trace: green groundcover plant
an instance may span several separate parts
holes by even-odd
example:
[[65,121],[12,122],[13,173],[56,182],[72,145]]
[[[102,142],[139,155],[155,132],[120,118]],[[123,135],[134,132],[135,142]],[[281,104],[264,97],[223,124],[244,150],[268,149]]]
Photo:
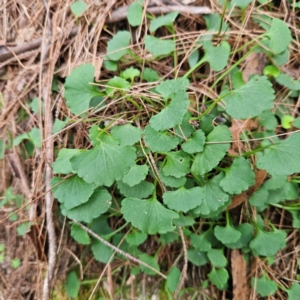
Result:
[[[82,149],[62,148],[52,166],[55,175],[52,180],[54,196],[59,201],[61,214],[74,222],[71,227],[71,235],[79,244],[90,245],[95,259],[106,264],[112,257],[114,250],[88,234],[77,222],[81,222],[111,244],[119,245],[123,251],[138,258],[153,269],[142,265],[131,272],[154,275],[163,269],[166,274],[165,292],[170,295],[175,292],[180,280],[181,271],[175,262],[169,270],[159,265],[157,260],[161,247],[153,257],[138,248],[151,235],[159,235],[159,244],[181,243],[181,229],[184,234],[188,261],[195,266],[211,265],[207,279],[220,290],[228,289],[230,274],[225,250],[238,248],[244,255],[272,259],[286,246],[287,231],[278,228],[269,220],[260,216],[268,207],[280,207],[287,211],[293,220],[293,228],[300,228],[300,206],[297,202],[300,165],[300,132],[294,129],[279,137],[276,133],[277,123],[275,101],[275,84],[298,94],[300,83],[286,75],[274,71],[276,66],[284,63],[284,55],[292,39],[291,33],[286,23],[276,17],[261,25],[266,31],[248,44],[250,50],[228,68],[229,57],[238,53],[232,51],[226,33],[229,27],[218,14],[205,16],[207,31],[197,39],[188,60],[189,68],[183,76],[164,80],[148,64],[155,60],[159,61],[169,56],[176,58],[178,42],[175,38],[162,38],[155,34],[159,28],[166,28],[172,35],[178,11],[151,20],[149,30],[143,41],[145,49],[150,55],[149,61],[142,62],[130,48],[132,37],[130,31],[118,31],[108,43],[104,67],[118,75],[98,84],[94,82],[94,67],[90,64],[84,64],[74,69],[65,82],[65,98],[70,111],[89,124],[89,135],[90,147]],[[193,72],[206,63],[218,74],[211,88],[220,87],[218,99],[207,99],[203,110],[195,112],[191,107],[189,92]],[[253,75],[248,82],[243,82],[239,65],[253,51],[265,53],[274,69],[267,67],[263,75]],[[300,285],[296,282],[288,288],[280,285],[264,273],[260,278],[252,278],[251,284],[259,295],[266,296],[274,294],[278,288],[287,292],[289,300],[299,299]],[[88,112],[98,113],[104,110],[112,101],[116,101],[121,113],[125,103],[129,103],[136,112],[118,123],[116,119],[105,123],[98,119],[89,120]],[[253,188],[248,202],[252,209],[243,212],[243,221],[238,223],[227,209],[235,196],[249,191]],[[259,124],[255,132],[244,131],[240,140],[233,140],[230,128],[236,119],[241,120],[251,119]],[[128,19],[130,26],[141,26],[143,8],[138,1],[129,7]],[[70,296],[76,297],[80,285],[76,273],[72,271],[67,278],[67,289]],[[257,170],[266,170],[266,179],[258,188],[254,189]],[[147,94],[134,93],[137,82],[148,82]],[[284,118],[286,128],[300,128],[298,119]],[[251,146],[233,155],[234,145],[244,141]],[[123,221],[118,229],[113,231],[108,220],[121,217]],[[121,71],[120,66],[124,62],[138,65]],[[200,221],[205,220],[205,226],[199,227]],[[216,39],[218,34],[222,34],[223,40]],[[65,121],[59,129],[63,128],[69,120]]]

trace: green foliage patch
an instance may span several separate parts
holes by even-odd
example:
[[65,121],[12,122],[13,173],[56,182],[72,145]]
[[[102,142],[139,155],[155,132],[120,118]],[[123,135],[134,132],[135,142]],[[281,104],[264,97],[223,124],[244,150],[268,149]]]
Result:
[[[293,218],[293,227],[300,228],[299,204],[290,201],[297,200],[300,168],[300,133],[291,129],[300,127],[298,119],[290,119],[283,135],[276,136],[278,125],[276,115],[282,114],[275,101],[276,83],[297,94],[300,89],[298,81],[288,78],[283,74],[273,76],[270,68],[265,71],[265,76],[254,74],[247,83],[242,79],[240,65],[252,51],[265,51],[272,64],[275,55],[282,55],[292,40],[290,29],[282,20],[274,18],[263,33],[256,38],[266,47],[262,50],[256,43],[236,65],[228,66],[229,60],[237,53],[231,51],[230,39],[225,34],[228,25],[217,15],[205,16],[207,32],[195,41],[188,63],[173,79],[166,79],[151,68],[151,61],[173,58],[174,67],[179,67],[175,57],[180,49],[176,36],[165,38],[157,37],[161,29],[174,34],[174,24],[179,12],[173,13],[153,19],[142,43],[148,54],[149,60],[141,62],[130,47],[133,37],[130,31],[119,31],[108,41],[105,68],[116,73],[112,77],[98,85],[94,83],[94,67],[90,64],[81,65],[73,70],[66,80],[65,87],[66,102],[71,112],[84,120],[90,108],[90,101],[96,97],[105,97],[106,104],[118,99],[118,108],[122,112],[105,123],[94,119],[86,121],[89,127],[89,147],[80,149],[62,148],[52,166],[55,176],[52,180],[54,195],[61,205],[61,213],[72,220],[80,221],[108,241],[115,244],[123,238],[121,248],[155,269],[148,268],[142,263],[135,271],[153,275],[164,269],[166,274],[165,289],[169,296],[176,291],[180,277],[179,265],[173,265],[167,271],[157,258],[165,244],[179,244],[184,242],[187,247],[187,259],[195,266],[209,266],[206,279],[219,290],[226,290],[231,275],[227,260],[230,249],[239,249],[245,255],[273,259],[287,244],[286,240],[289,229],[280,229],[265,217],[263,221],[259,214],[267,208],[276,206],[285,209]],[[203,98],[206,103],[194,108],[190,94],[197,69],[205,64],[216,77],[211,89],[221,93],[216,99]],[[99,241],[91,238],[80,226],[72,224],[71,235],[79,244],[90,245],[95,259],[106,264],[113,255],[113,250]],[[265,275],[252,279],[251,284],[257,293],[263,297],[273,295],[279,286]],[[142,26],[143,5],[139,2],[133,2],[129,8],[127,18],[130,26]],[[248,197],[247,206],[243,206],[240,219],[231,215],[230,206],[234,199],[244,194]],[[137,247],[154,235],[160,246],[156,253],[143,252]],[[67,279],[67,291],[71,297],[78,293],[77,277],[71,272]],[[106,222],[107,232],[103,232],[94,224],[118,218],[120,228],[113,231]],[[234,129],[235,123],[244,124],[248,119],[257,124],[255,128],[247,128],[238,132]],[[149,93],[135,93],[137,87],[143,81],[152,86]],[[244,11],[251,1],[231,1],[228,5],[235,5]],[[299,291],[299,286],[295,284],[287,292],[291,300]],[[259,183],[256,175],[261,170],[266,170],[266,179]],[[185,241],[180,240],[181,229],[184,233]],[[121,70],[122,62],[130,67]],[[135,114],[126,110],[131,106]],[[216,32],[224,34],[221,40]],[[124,238],[125,226],[129,232]],[[14,142],[19,144],[25,136]],[[136,59],[138,67],[132,66]],[[25,138],[33,139],[28,133]],[[125,121],[120,116],[128,116]]]

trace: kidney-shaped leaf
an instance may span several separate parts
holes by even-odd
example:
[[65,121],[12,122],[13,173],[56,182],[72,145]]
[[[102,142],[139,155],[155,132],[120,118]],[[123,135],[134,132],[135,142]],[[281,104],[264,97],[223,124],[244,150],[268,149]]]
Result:
[[266,275],[261,276],[263,277],[257,278],[252,278],[251,280],[251,284],[252,288],[255,288],[256,292],[263,297],[266,297],[271,295],[275,293],[277,289],[277,284],[273,281],[267,278]]
[[284,51],[288,46],[292,39],[292,38],[290,30],[285,22],[279,19],[275,18],[272,21],[271,27],[265,34],[270,40],[270,47],[271,51],[275,54],[278,54]]
[[186,187],[182,187],[175,191],[168,191],[163,194],[163,200],[166,205],[171,209],[178,211],[186,212],[200,205],[202,202],[204,196],[203,189],[200,187],[196,187],[189,189],[184,188]]
[[155,31],[159,28],[163,26],[168,26],[172,24],[175,20],[178,15],[178,12],[175,11],[165,15],[166,16],[161,16],[154,19],[150,22],[150,29],[149,27],[150,32],[154,32]]
[[96,86],[89,84],[94,82],[94,74],[95,68],[90,64],[84,64],[72,70],[71,74],[67,78],[64,86],[65,90],[64,97],[65,95],[67,105],[70,109],[72,113],[77,115],[82,113],[89,109],[89,104],[91,99],[97,96],[101,95]]
[[172,231],[176,228],[172,224],[172,220],[179,217],[179,215],[173,211],[166,209],[156,198],[152,198],[147,200],[143,200],[135,198],[126,198],[121,202],[122,206],[121,211],[125,220],[132,223],[133,226],[139,229],[143,232],[150,234],[154,234],[159,233],[161,234]]
[[260,229],[258,229],[258,231],[255,237],[250,243],[250,248],[253,250],[255,255],[265,256],[267,257],[275,255],[279,250],[284,248],[286,245],[286,234],[284,231],[280,230],[276,230],[272,232],[266,232]]
[[255,183],[255,174],[251,168],[249,161],[242,157],[237,157],[239,158],[234,159],[233,163],[227,170],[226,168],[225,176],[220,183],[220,184],[224,191],[230,194],[240,194],[241,192],[246,190]]
[[128,47],[130,43],[130,33],[127,31],[120,31],[108,42],[107,47],[107,55],[111,60],[116,61],[117,61],[128,52],[127,46]]
[[80,178],[76,175],[64,180],[63,178],[55,177],[51,180],[51,186],[53,186],[54,195],[58,200],[59,202],[63,204],[66,209],[71,209],[84,203],[88,201],[93,192],[95,188],[94,184],[86,182]]
[[191,168],[192,172],[198,175],[202,175],[212,170],[216,166],[217,166],[219,162],[225,155],[230,146],[231,137],[231,133],[227,126],[221,125],[216,127],[215,127],[213,131],[207,136],[206,141],[203,152],[198,153],[195,158]]
[[184,176],[189,173],[190,161],[190,156],[185,153],[182,151],[179,151],[175,152],[169,152],[165,153],[166,155],[167,160],[162,170],[165,176],[174,176],[172,177],[180,178]]
[[90,183],[94,183],[99,186],[101,185],[110,186],[112,185],[114,181],[119,180],[129,171],[129,168],[135,164],[136,155],[134,147],[128,146],[119,146],[114,144],[104,143],[96,147],[91,150],[89,150],[76,156],[71,159],[72,167],[76,170],[78,175],[83,178],[86,182]]
[[162,131],[173,127],[177,125],[182,124],[181,123],[186,112],[189,104],[188,97],[187,93],[185,93],[181,91],[181,92],[176,93],[173,97],[169,105],[168,105],[163,109],[158,114],[153,116],[150,120],[151,127],[156,130],[158,131]]
[[163,132],[157,131],[153,129],[149,124],[145,129],[145,141],[146,143],[153,152],[166,152],[171,150],[175,148],[179,143],[179,141],[177,137],[169,134],[167,131]]
[[143,131],[141,129],[130,124],[125,124],[127,125],[118,126],[114,126],[111,131],[112,135],[119,139],[120,143],[121,146],[126,145],[133,145],[139,141],[143,133]]
[[203,58],[200,60],[203,62],[208,62],[213,70],[216,71],[220,71],[224,69],[226,67],[228,60],[230,52],[230,45],[225,41],[221,42],[217,47],[214,47],[211,42],[212,41],[206,41],[202,44],[205,50],[205,54]]
[[156,56],[167,55],[171,53],[171,52],[175,50],[176,46],[174,41],[172,40],[164,40],[157,38],[153,36],[147,35],[145,39],[145,47],[153,56],[158,57]]
[[112,197],[111,196],[106,189],[101,187],[102,188],[97,188],[91,196],[86,203],[82,204],[71,209],[67,209],[63,206],[61,209],[63,215],[65,215],[70,218],[79,221],[90,223],[91,221],[107,211],[111,205],[111,201]]
[[264,150],[263,154],[259,153],[257,161],[257,167],[260,169],[264,169],[273,175],[289,175],[300,172],[300,153],[299,149],[300,145],[300,133],[295,133],[285,140],[270,146],[270,148]]
[[253,76],[251,80],[244,85],[234,90],[228,95],[223,99],[227,102],[226,108],[226,112],[232,117],[236,119],[245,119],[256,116],[260,115],[263,111],[271,109],[274,107],[274,101],[275,97],[274,92],[272,85],[269,81],[266,76]]

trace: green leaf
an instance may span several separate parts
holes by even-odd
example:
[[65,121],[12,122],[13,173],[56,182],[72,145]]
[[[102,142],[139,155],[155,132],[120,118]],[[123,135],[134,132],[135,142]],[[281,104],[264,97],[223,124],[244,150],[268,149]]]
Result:
[[117,145],[121,142],[118,139],[113,136],[109,134],[104,130],[100,129],[97,125],[92,125],[89,131],[89,137],[91,141],[92,145],[96,146],[100,145],[104,146],[106,144]]
[[130,25],[134,27],[137,26],[141,25],[142,21],[143,12],[143,8],[139,3],[135,2],[133,2],[128,8],[127,14],[127,18]]
[[141,76],[140,75],[140,71],[138,69],[131,67],[129,68],[125,69],[127,70],[122,71],[120,75],[122,79],[123,78],[126,79],[130,79],[131,82],[133,82],[135,77]]
[[276,78],[277,77],[282,73],[280,71],[276,66],[272,65],[267,65],[263,70],[263,75],[272,77]]
[[154,82],[159,80],[159,76],[157,72],[154,70],[147,67],[144,70],[142,77],[142,79],[147,81],[148,82]]
[[231,4],[241,8],[243,10],[245,10],[247,6],[251,3],[252,3],[252,0],[232,0],[231,3]]
[[219,269],[213,268],[211,272],[208,275],[209,278],[212,283],[220,290],[225,290],[227,287],[227,282],[229,278],[229,275],[226,269],[225,268],[221,268]]
[[179,141],[177,137],[172,135],[168,132],[167,131],[163,132],[161,132],[154,130],[149,124],[145,129],[145,141],[147,146],[154,152],[166,152],[171,150],[175,148],[179,143]]
[[216,166],[217,166],[219,162],[225,155],[230,146],[231,136],[231,132],[229,131],[228,127],[224,125],[221,125],[214,128],[214,129],[207,137],[203,152],[197,154],[195,158],[191,168],[192,172],[198,175],[202,175],[212,170]]
[[165,285],[165,289],[169,291],[170,292],[175,292],[176,289],[178,285],[179,280],[181,275],[181,271],[175,266],[172,266],[170,269],[169,274],[168,272],[167,277]]
[[172,40],[164,40],[148,35],[147,35],[144,41],[145,45],[145,48],[155,57],[157,57],[163,55],[167,55],[174,51],[176,47],[176,45],[174,41]]
[[154,185],[151,183],[146,181],[142,181],[138,184],[132,187],[126,184],[121,181],[118,181],[117,184],[119,191],[120,189],[121,194],[125,196],[125,197],[140,198],[145,198],[152,194],[152,193],[154,189]]
[[291,287],[287,290],[288,296],[288,300],[296,300],[300,299],[300,284],[296,282],[294,283],[293,283]]
[[293,227],[299,229],[300,227],[300,210],[298,211],[294,211],[290,210],[289,212],[291,213],[293,219],[292,224]]
[[227,260],[223,253],[223,249],[209,249],[207,253],[208,258],[213,266],[216,267],[225,267],[227,264]]
[[266,130],[270,130],[271,131],[275,130],[278,124],[277,120],[274,114],[270,111],[265,111],[258,116],[259,123],[260,125],[265,127]]
[[233,227],[231,225],[227,224],[225,227],[217,225],[214,229],[214,233],[216,238],[222,242],[224,244],[236,243],[240,238],[241,236],[241,232],[237,230]]
[[100,241],[98,240],[94,240],[92,244],[92,251],[94,256],[97,261],[104,263],[108,263],[108,262],[113,254],[113,249],[107,246]]
[[192,226],[195,222],[194,218],[190,216],[186,216],[181,213],[179,213],[179,217],[178,219],[174,219],[173,224],[176,226],[181,226],[183,227]]
[[13,141],[13,145],[16,146],[20,144],[23,140],[27,140],[31,141],[34,145],[35,147],[40,148],[41,148],[42,144],[41,136],[41,132],[39,128],[32,128],[30,132],[22,134],[16,137]]
[[43,114],[44,106],[44,102],[39,99],[40,98],[37,97],[33,98],[31,102],[29,104],[30,109],[35,113],[38,114]]
[[112,97],[117,90],[125,91],[129,91],[131,86],[129,82],[126,80],[117,76],[115,76],[110,80],[108,81],[106,86],[105,89],[107,95],[111,97]]
[[124,125],[120,126],[114,126],[111,131],[111,134],[115,137],[119,139],[121,147],[122,146],[129,145],[129,146],[133,145],[139,141],[140,140],[143,133],[143,130],[128,123]]
[[131,187],[132,187],[138,184],[143,180],[145,179],[147,174],[148,174],[148,166],[146,165],[135,165],[131,167],[127,174],[125,174],[122,180],[123,182]]
[[57,119],[55,119],[52,131],[53,134],[55,134],[61,131],[68,123],[70,119],[70,118],[67,117],[64,121]]
[[275,229],[274,230],[273,232],[266,232],[258,228],[258,229],[257,233],[255,237],[250,243],[250,248],[254,251],[254,255],[258,256],[257,255],[269,257],[274,255],[280,250],[284,248],[285,248],[286,244],[286,234],[284,231]]
[[183,97],[182,92],[185,92],[189,85],[190,84],[188,79],[183,77],[178,79],[167,80],[161,83],[156,87],[156,91],[166,100],[170,98],[174,98],[174,95],[175,97],[177,93],[181,92],[180,97]]
[[[205,22],[207,27],[207,31],[215,33],[219,31],[220,27],[221,29],[220,33],[221,35],[230,29],[223,17],[222,20],[220,14],[216,13],[217,14],[212,14],[204,15]],[[203,37],[207,40],[209,40],[212,35],[210,34]]]
[[168,191],[163,194],[163,201],[168,207],[169,208],[178,211],[186,212],[200,205],[204,196],[203,189],[200,187],[196,187],[189,189],[184,188],[186,187],[182,187],[175,191]]
[[191,136],[191,135],[195,130],[195,129],[190,123],[190,118],[192,117],[190,113],[191,112],[186,112],[183,117],[183,119],[180,125],[177,125],[174,129],[175,132],[180,141],[182,142],[184,141]]
[[73,223],[71,227],[71,235],[74,239],[76,241],[81,244],[87,245],[90,244],[90,238],[87,232],[83,229],[77,224]]
[[286,129],[290,129],[292,127],[291,124],[294,120],[294,117],[290,115],[283,115],[281,118],[281,122],[282,128]]
[[83,180],[76,175],[64,180],[63,178],[53,177],[51,181],[51,186],[57,186],[53,188],[54,195],[60,203],[63,203],[65,208],[69,210],[75,207],[88,201],[93,192],[95,188],[94,184],[88,183]]
[[264,150],[264,153],[259,153],[257,156],[257,162],[256,164],[259,169],[263,169],[267,170],[269,174],[276,175],[289,175],[300,172],[300,153],[299,149],[300,141],[300,133],[294,133],[286,139],[270,146],[269,148]]
[[254,76],[244,85],[230,92],[230,94],[223,98],[227,103],[226,107],[226,111],[232,118],[239,119],[245,119],[253,117],[260,115],[263,111],[271,109],[274,107],[274,97],[275,99],[274,91],[271,84],[265,76]]
[[230,194],[239,194],[255,184],[255,174],[252,169],[249,161],[242,157],[238,157],[233,160],[232,165],[228,168],[224,170],[225,172],[225,177],[221,180],[220,184],[224,191]]
[[214,123],[215,115],[209,114],[207,115],[206,115],[201,118],[201,123],[200,121],[199,127],[206,135],[210,134],[214,129],[215,128],[213,124]]
[[299,91],[300,89],[300,81],[298,80],[293,79],[293,78],[286,74],[280,74],[279,76],[275,78],[276,82],[283,86],[288,88],[289,89],[293,91]]
[[289,60],[290,52],[288,46],[283,52],[278,54],[274,55],[272,59],[273,63],[274,63],[278,66],[282,66],[286,64]]
[[[161,234],[158,240],[163,244],[165,244],[165,245],[173,243],[174,241],[178,241],[179,237],[179,235],[174,232],[168,232],[164,234]],[[176,220],[175,218],[174,220]]]
[[127,49],[123,49],[128,47],[130,43],[130,32],[126,31],[119,31],[107,44],[107,56],[110,60],[115,61],[117,61],[123,57],[129,50]]
[[73,69],[71,73],[67,78],[64,86],[65,90],[64,97],[65,95],[67,105],[70,109],[73,114],[78,115],[88,110],[89,106],[90,100],[95,97],[101,95],[96,86],[89,84],[94,82],[94,76],[95,68],[90,64],[83,64],[78,67]]
[[174,11],[176,12],[173,12],[169,13],[164,16],[157,17],[157,18],[152,20],[150,23],[150,29],[149,27],[150,32],[154,32],[155,31],[159,28],[165,26],[169,26],[173,24],[175,20],[179,13],[179,12]]
[[66,281],[66,290],[68,295],[73,298],[77,298],[80,286],[80,282],[75,272],[73,271],[69,273],[68,273]]
[[201,62],[208,62],[213,70],[216,71],[220,71],[224,69],[226,67],[228,60],[230,52],[230,46],[227,41],[223,41],[216,47],[213,46],[211,41],[204,41],[203,46],[205,51],[205,55],[204,56],[201,60]]
[[199,235],[195,234],[191,234],[191,243],[193,247],[200,251],[206,252],[207,251],[211,249],[211,244],[209,240],[207,238],[205,234],[206,233],[203,233]]
[[30,231],[31,227],[34,224],[31,222],[23,222],[22,224],[17,227],[17,233],[19,236],[23,236]]
[[300,128],[300,117],[296,118],[293,122],[293,126],[297,128]]
[[[152,256],[150,256],[144,253],[145,254],[141,254],[139,257],[140,260],[152,267],[158,271],[160,270],[159,266],[157,262],[156,257]],[[154,275],[158,274],[154,271],[141,264],[140,267],[141,271],[146,274],[150,275]]]
[[221,187],[220,186],[220,182],[224,176],[222,172],[207,182],[203,188],[204,190],[204,197],[201,205],[195,209],[193,210],[197,214],[201,214],[202,216],[206,216],[216,211],[226,203],[230,200],[229,195],[225,193]]
[[108,60],[104,60],[104,62],[103,63],[105,68],[110,71],[117,71],[118,67],[118,65],[117,61]]
[[90,223],[94,219],[98,218],[102,214],[106,212],[110,208],[111,204],[112,197],[105,188],[99,187],[94,192],[91,196],[86,203],[75,207],[71,209],[66,209],[62,204],[61,210],[62,214],[70,218],[87,223]]
[[204,132],[200,129],[193,133],[192,137],[188,139],[185,143],[182,144],[182,149],[187,153],[192,154],[198,152],[202,152],[205,144],[205,136]]
[[128,234],[126,237],[126,241],[131,245],[137,246],[143,243],[147,238],[147,234],[139,231],[137,231],[131,234]]
[[135,163],[136,156],[134,147],[128,146],[120,146],[108,143],[104,143],[97,146],[93,149],[80,154],[75,156],[71,160],[72,167],[76,170],[78,175],[84,179],[88,183],[94,183],[99,186],[101,185],[110,186],[115,182],[113,181],[120,180],[124,176]]
[[199,59],[199,52],[198,50],[194,50],[189,56],[188,59],[188,63],[190,68],[192,68],[198,63]]
[[76,2],[72,3],[70,7],[72,12],[76,18],[77,18],[83,14],[86,10],[87,8],[87,4],[85,2],[79,1],[74,1]]
[[275,18],[272,21],[271,27],[265,34],[270,40],[270,49],[274,54],[278,54],[284,51],[288,46],[292,39],[291,33],[290,30],[285,22],[279,19]]
[[76,155],[82,152],[82,150],[78,149],[70,149],[64,148],[59,151],[58,156],[55,162],[52,163],[53,173],[56,174],[64,174],[75,173],[71,165],[70,159]]
[[168,105],[157,114],[152,117],[151,116],[150,123],[152,128],[158,131],[163,131],[167,129],[171,128],[181,123],[186,112],[189,104],[188,96],[186,93],[182,92],[178,92],[172,99],[169,105]]
[[190,156],[180,150],[181,151],[173,152],[169,152],[165,153],[166,157],[166,162],[162,169],[163,174],[166,176],[172,176],[178,178],[182,177],[189,173],[190,171]]
[[159,171],[159,176],[162,182],[167,186],[177,188],[185,185],[186,181],[186,177],[185,176],[183,177],[177,178],[173,176],[165,176],[161,168]]
[[21,264],[21,262],[19,258],[16,258],[12,260],[11,263],[12,268],[17,269]]
[[224,243],[225,246],[232,249],[239,249],[243,248],[248,247],[249,242],[252,240],[253,236],[253,227],[251,224],[247,223],[244,223],[234,228],[241,233],[241,235],[239,239],[234,243]]
[[257,293],[263,297],[266,297],[271,295],[275,293],[277,289],[277,286],[275,282],[267,278],[268,277],[264,274],[262,277],[258,278],[252,278],[251,281],[251,287],[255,289]]
[[189,250],[188,251],[188,259],[192,264],[197,266],[201,266],[205,265],[208,261],[208,260],[207,256],[205,252],[201,252],[195,249],[191,249]]
[[125,220],[132,223],[133,226],[139,229],[143,232],[150,234],[154,234],[158,233],[162,234],[171,231],[175,229],[172,224],[172,220],[179,217],[177,213],[167,209],[154,197],[147,200],[142,200],[135,198],[126,198],[121,202],[122,206],[121,211]]

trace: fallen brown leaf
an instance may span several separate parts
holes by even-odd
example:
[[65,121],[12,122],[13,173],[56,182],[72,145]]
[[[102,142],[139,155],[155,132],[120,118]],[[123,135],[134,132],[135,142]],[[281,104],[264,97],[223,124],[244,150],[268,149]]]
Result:
[[247,273],[247,266],[245,261],[243,257],[239,252],[240,251],[236,249],[231,251],[231,257],[232,278],[233,284],[233,300],[247,300],[248,298],[248,294]]

